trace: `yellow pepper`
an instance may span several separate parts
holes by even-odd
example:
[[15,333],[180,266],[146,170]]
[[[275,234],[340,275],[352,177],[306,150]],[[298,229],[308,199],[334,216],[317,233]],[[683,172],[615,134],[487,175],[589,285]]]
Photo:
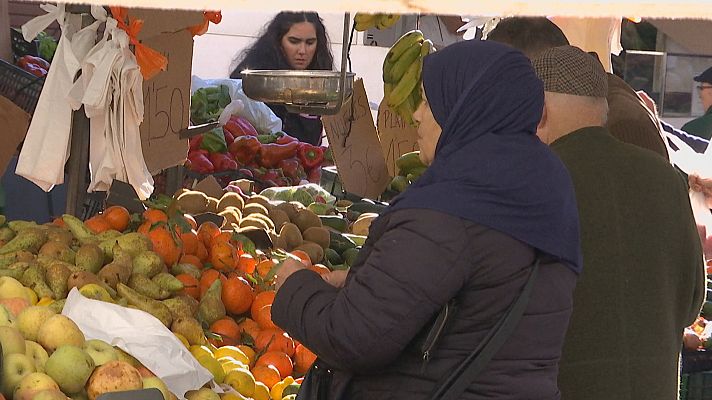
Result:
[[271,390],[270,393],[272,400],[282,400],[282,394],[285,388],[295,382],[294,377],[288,376],[283,380],[274,385]]

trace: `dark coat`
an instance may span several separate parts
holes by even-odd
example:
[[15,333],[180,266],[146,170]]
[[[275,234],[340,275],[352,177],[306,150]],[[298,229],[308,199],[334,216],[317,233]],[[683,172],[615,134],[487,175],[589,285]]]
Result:
[[[426,399],[437,381],[451,371],[470,353],[518,295],[528,276],[536,252],[531,247],[506,235],[472,222],[431,210],[404,209],[384,215],[373,223],[368,240],[351,270],[344,289],[333,288],[312,271],[305,270],[294,273],[279,290],[272,308],[272,320],[336,370],[332,387],[333,399]],[[527,310],[517,330],[464,395],[462,399],[558,399],[557,374],[562,345],[571,310],[576,274],[562,264],[544,259]],[[448,300],[458,296],[460,306],[450,327],[446,332],[424,370],[422,359],[411,342]]]

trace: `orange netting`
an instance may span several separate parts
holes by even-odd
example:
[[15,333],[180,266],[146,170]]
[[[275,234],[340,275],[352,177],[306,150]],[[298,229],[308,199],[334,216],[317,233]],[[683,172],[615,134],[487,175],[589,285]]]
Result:
[[149,80],[161,71],[165,71],[168,63],[168,59],[160,53],[142,44],[138,41],[137,37],[143,26],[144,21],[137,19],[128,16],[128,10],[123,7],[112,6],[110,8],[112,15],[117,21],[118,27],[125,31],[129,37],[131,45],[134,45],[134,52],[141,72],[145,80]]

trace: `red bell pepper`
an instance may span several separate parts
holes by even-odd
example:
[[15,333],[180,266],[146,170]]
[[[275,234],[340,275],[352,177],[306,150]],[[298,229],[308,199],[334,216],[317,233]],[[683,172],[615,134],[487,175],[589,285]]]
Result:
[[300,180],[305,174],[304,170],[301,165],[299,160],[296,158],[291,158],[280,161],[277,166],[277,167],[281,169],[286,177],[298,180]]
[[297,153],[299,146],[299,142],[292,142],[282,145],[274,143],[275,144],[265,144],[261,145],[259,155],[260,153],[260,164],[265,167],[270,168],[274,168],[283,160],[294,157]]
[[291,136],[283,132],[278,133],[274,135],[277,136],[275,143],[280,144],[285,144],[293,142],[298,142],[300,141],[296,138]]
[[209,174],[215,172],[214,166],[211,162],[206,155],[200,152],[190,152],[188,158],[190,162],[190,168],[195,171],[201,174]]
[[235,139],[234,135],[232,135],[232,133],[223,127],[223,133],[226,143],[228,147],[233,143]]
[[298,150],[298,154],[303,166],[307,170],[311,170],[321,165],[324,160],[324,153],[320,146],[314,146],[308,143],[301,143]]
[[190,139],[189,143],[190,149],[190,151],[199,150],[202,140],[203,136],[201,135],[197,135]]
[[223,129],[228,131],[236,138],[242,136],[257,136],[258,132],[245,118],[233,115],[228,122],[224,125]]
[[311,183],[319,184],[321,180],[322,171],[321,168],[317,167],[312,169],[311,169],[308,174],[307,180]]
[[230,158],[227,154],[221,153],[211,153],[209,156],[210,161],[213,163],[216,172],[220,172],[230,170],[238,170],[238,165],[234,159]]
[[251,163],[256,157],[259,154],[261,145],[256,136],[240,136],[235,138],[234,142],[229,147],[229,151],[239,163],[245,165]]

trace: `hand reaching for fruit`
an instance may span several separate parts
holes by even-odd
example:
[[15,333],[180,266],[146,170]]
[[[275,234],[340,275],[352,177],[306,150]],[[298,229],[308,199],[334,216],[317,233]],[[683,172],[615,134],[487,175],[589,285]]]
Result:
[[328,283],[333,286],[337,288],[343,288],[345,284],[346,278],[348,274],[348,270],[335,270],[321,276]]
[[704,194],[707,201],[709,207],[712,208],[712,179],[705,179],[693,174],[689,176],[689,186],[692,191],[700,192]]
[[286,280],[294,273],[307,267],[300,261],[292,258],[287,258],[279,269],[276,276],[275,281],[276,289],[279,290]]

